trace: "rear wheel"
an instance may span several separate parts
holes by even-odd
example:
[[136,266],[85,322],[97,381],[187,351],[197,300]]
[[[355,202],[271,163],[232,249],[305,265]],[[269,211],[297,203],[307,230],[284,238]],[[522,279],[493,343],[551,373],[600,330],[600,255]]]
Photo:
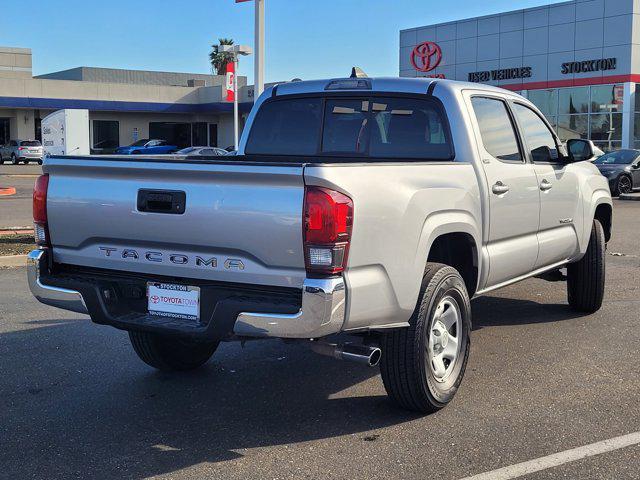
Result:
[[587,250],[582,259],[567,266],[567,281],[568,301],[573,310],[582,312],[593,313],[600,309],[603,300],[605,288],[605,254],[606,246],[603,228],[599,220],[594,220]]
[[385,388],[392,401],[403,408],[424,413],[432,413],[446,406],[453,398],[463,378],[469,354],[471,319],[471,310],[467,290],[459,273],[450,266],[429,262],[422,283],[418,304],[408,327],[383,334],[381,345],[382,349],[381,372]]
[[138,357],[150,366],[162,371],[184,371],[193,370],[206,363],[218,347],[218,342],[208,343],[191,341],[191,340],[163,336],[155,333],[130,331],[129,336],[132,345]]
[[631,178],[627,175],[622,175],[618,178],[613,194],[615,196],[619,196],[620,194],[624,194],[631,193],[633,189],[632,186],[632,182]]
[[2,156],[0,152],[0,165],[4,164],[4,158],[3,160]]

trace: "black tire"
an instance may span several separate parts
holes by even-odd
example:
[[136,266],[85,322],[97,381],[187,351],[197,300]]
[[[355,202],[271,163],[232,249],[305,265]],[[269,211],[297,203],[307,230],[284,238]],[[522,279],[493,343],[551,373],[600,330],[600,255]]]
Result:
[[4,158],[3,160],[1,153],[0,156],[0,165],[3,165],[4,163]]
[[622,174],[617,178],[615,186],[611,196],[618,196],[624,193],[631,193],[633,190],[633,182],[630,176]]
[[40,165],[44,164],[43,163],[43,161],[44,160],[41,159],[37,160],[37,164]]
[[218,342],[211,343],[197,342],[179,338],[162,336],[154,333],[130,331],[129,335],[131,343],[137,355],[148,365],[162,371],[184,371],[193,370],[205,364],[210,358],[218,347]]
[[594,220],[587,250],[582,259],[567,266],[567,282],[568,302],[573,310],[588,313],[593,313],[599,310],[602,304],[605,290],[605,265],[606,245],[603,227],[598,220]]
[[[469,298],[464,282],[460,275],[454,268],[441,264],[429,263],[426,268],[416,309],[409,322],[410,327],[397,329],[383,335],[381,341],[382,356],[380,365],[383,382],[390,399],[402,408],[423,413],[432,413],[446,406],[453,398],[462,380],[468,361],[471,325],[471,310]],[[429,349],[429,339],[431,331],[435,326],[434,315],[441,302],[450,298],[456,301],[461,319],[461,328],[456,332],[459,346],[459,352],[448,377],[440,381],[436,379]]]

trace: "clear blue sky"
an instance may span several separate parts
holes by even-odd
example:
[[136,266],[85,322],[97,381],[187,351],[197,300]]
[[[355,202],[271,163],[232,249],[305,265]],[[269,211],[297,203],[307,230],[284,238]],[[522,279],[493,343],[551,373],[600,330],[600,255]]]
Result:
[[[209,73],[207,53],[218,37],[231,37],[238,43],[253,45],[253,2],[235,4],[234,0],[37,0],[2,0],[2,15],[4,26],[0,34],[0,45],[27,47],[33,49],[34,75],[80,66],[86,66]],[[464,0],[456,1],[438,0],[266,0],[266,81],[289,80],[296,77],[307,79],[346,75],[354,64],[360,66],[371,76],[398,76],[398,46],[400,29],[552,3],[548,0]],[[253,60],[243,60],[240,73],[253,77]]]

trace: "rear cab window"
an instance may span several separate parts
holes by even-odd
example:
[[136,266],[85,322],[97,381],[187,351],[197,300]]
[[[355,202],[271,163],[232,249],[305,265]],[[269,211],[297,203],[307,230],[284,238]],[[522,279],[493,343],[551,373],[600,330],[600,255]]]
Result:
[[20,146],[27,147],[37,147],[41,146],[41,145],[40,141],[35,140],[33,141],[22,141],[20,142]]
[[[245,149],[246,155],[336,157],[346,161],[358,161],[362,158],[385,160],[404,160],[445,161],[453,160],[454,154],[446,117],[440,103],[432,98],[398,97],[389,96],[327,97],[305,97],[276,99],[266,102],[260,109],[251,128]],[[317,161],[328,161],[320,157]]]

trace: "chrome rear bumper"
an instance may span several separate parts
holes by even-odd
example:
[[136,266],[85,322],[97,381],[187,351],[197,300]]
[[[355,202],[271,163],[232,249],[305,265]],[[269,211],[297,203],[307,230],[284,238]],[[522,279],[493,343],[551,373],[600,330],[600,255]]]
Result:
[[325,279],[305,279],[303,286],[302,305],[298,313],[292,314],[268,314],[248,312],[239,314],[234,327],[234,333],[243,336],[289,338],[316,338],[339,332],[342,328],[345,318],[345,309],[346,295],[344,281],[342,277]]
[[44,250],[34,250],[29,253],[27,259],[27,271],[29,287],[34,297],[42,303],[74,312],[88,314],[87,308],[81,294],[76,291],[46,285],[41,282],[41,272],[47,268],[47,252]]
[[[346,291],[343,277],[323,279],[304,279],[301,308],[297,313],[283,314],[252,312],[243,312],[238,315],[234,324],[233,333],[240,336],[286,338],[318,338],[341,331],[345,318]],[[46,285],[42,280],[42,272],[48,272],[48,252],[44,250],[35,250],[28,254],[27,265],[28,279],[31,292],[41,303],[87,315],[88,310],[81,293],[77,291]]]

